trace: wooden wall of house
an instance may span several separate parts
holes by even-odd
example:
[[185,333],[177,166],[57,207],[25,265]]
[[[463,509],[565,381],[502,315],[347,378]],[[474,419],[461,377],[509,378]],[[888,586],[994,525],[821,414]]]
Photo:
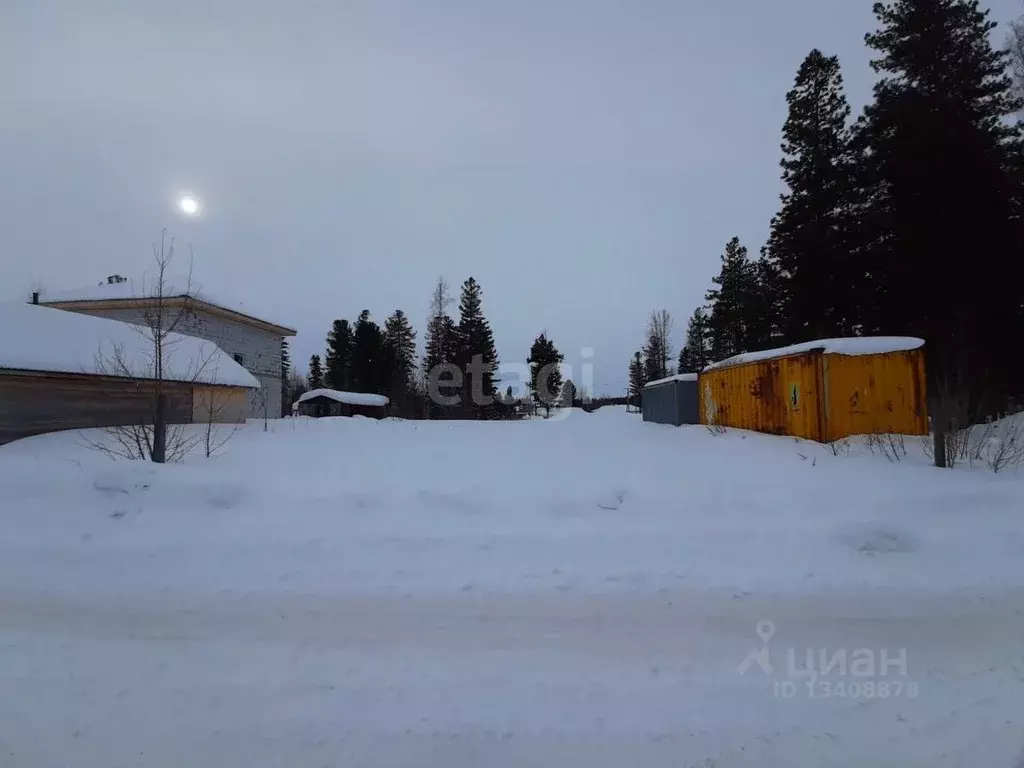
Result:
[[245,423],[248,410],[248,390],[238,387],[208,386],[196,385],[193,389],[193,399],[192,420],[196,423]]
[[[31,435],[70,429],[121,425],[152,422],[152,384],[84,375],[13,374],[0,371],[0,444]],[[172,423],[188,423],[192,421],[193,401],[191,384],[165,382],[164,386],[168,396],[168,421]]]

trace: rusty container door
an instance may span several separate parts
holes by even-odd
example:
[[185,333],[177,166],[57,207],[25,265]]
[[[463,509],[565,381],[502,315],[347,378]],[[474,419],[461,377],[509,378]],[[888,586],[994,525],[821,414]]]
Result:
[[824,440],[826,418],[823,402],[823,392],[821,367],[823,356],[819,349],[804,354],[783,358],[779,361],[783,384],[785,388],[787,416],[787,435],[818,441]]
[[827,416],[827,440],[832,441],[853,435],[893,433],[915,435],[928,435],[924,355],[923,348],[882,354],[851,356],[835,354],[824,355],[823,367],[826,396],[825,405]]
[[823,430],[819,380],[822,355],[817,351],[804,354],[725,367],[701,373],[699,379],[700,419],[703,424],[725,426],[782,435],[791,435],[820,441]]

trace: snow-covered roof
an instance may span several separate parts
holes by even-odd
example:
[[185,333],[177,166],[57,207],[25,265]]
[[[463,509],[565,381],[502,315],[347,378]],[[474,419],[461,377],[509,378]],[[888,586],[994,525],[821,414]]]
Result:
[[[113,376],[121,378],[153,378],[153,343],[145,328],[110,319],[17,302],[0,304],[0,369]],[[259,381],[214,343],[174,333],[167,336],[164,351],[164,379],[171,380],[259,388]]]
[[677,381],[684,382],[694,382],[698,380],[698,373],[680,373],[668,377],[648,382],[643,387],[647,388]]
[[913,337],[878,337],[853,337],[817,340],[779,348],[740,354],[709,365],[703,369],[707,371],[742,364],[796,355],[819,349],[825,354],[836,354],[853,356],[885,353],[918,349],[926,343],[921,339]]
[[363,393],[356,393],[323,388],[309,391],[299,397],[298,402],[304,402],[319,397],[324,397],[342,403],[353,405],[376,406],[386,406],[389,402],[389,398],[383,395]]
[[[157,276],[145,274],[140,278],[117,282],[104,282],[95,286],[63,291],[43,291],[39,302],[43,304],[80,301],[124,301],[143,298],[151,298],[157,295]],[[266,313],[256,309],[250,303],[206,290],[202,284],[187,276],[165,276],[162,295],[168,298],[188,297],[222,309],[228,310],[265,323],[289,330],[294,333],[294,329],[268,319]]]

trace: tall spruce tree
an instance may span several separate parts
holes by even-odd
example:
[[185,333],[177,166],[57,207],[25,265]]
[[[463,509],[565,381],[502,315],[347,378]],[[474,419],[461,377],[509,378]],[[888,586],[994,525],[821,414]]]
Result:
[[[789,111],[783,129],[782,179],[787,187],[780,212],[773,218],[767,251],[769,260],[757,265],[757,277],[764,281],[771,280],[774,264],[780,273],[779,292],[774,298],[784,309],[783,337],[787,343],[851,334],[857,309],[857,292],[863,281],[857,277],[849,230],[854,207],[853,165],[849,126],[850,108],[845,96],[838,57],[828,57],[816,48],[805,58],[798,71],[793,89],[786,95]],[[750,341],[754,347],[770,342],[771,328],[755,318]],[[754,314],[763,318],[767,307],[761,306]]]
[[952,381],[991,413],[1023,385],[1021,356],[1006,353],[1018,344],[1022,331],[1022,285],[1020,226],[1017,217],[1014,158],[1019,155],[1019,129],[1009,118],[1021,108],[1007,72],[1008,53],[993,49],[989,35],[995,26],[975,0],[894,0],[873,6],[879,28],[864,39],[877,56],[871,66],[882,75],[874,90],[874,98],[857,127],[857,145],[862,154],[860,178],[866,197],[862,218],[865,245],[862,251],[872,295],[865,303],[865,327],[882,333],[918,335],[927,341],[928,370],[932,383]]
[[686,333],[686,341],[680,353],[678,369],[680,373],[699,372],[711,362],[709,356],[709,331],[707,314],[703,308],[697,308],[689,320]]
[[325,385],[324,379],[324,375],[321,363],[321,359],[319,355],[311,355],[309,366],[308,385],[310,390],[322,389]]
[[462,394],[463,411],[479,418],[486,416],[496,394],[495,381],[498,363],[498,358],[491,328],[482,311],[482,289],[474,278],[470,277],[463,284],[459,304],[460,320],[458,326],[456,363],[464,373],[464,384]]
[[423,376],[426,386],[426,395],[428,399],[428,416],[432,418],[446,418],[451,412],[451,408],[440,401],[441,397],[447,397],[453,394],[448,383],[452,379],[444,370],[444,366],[454,365],[457,356],[458,336],[456,324],[448,313],[448,307],[452,302],[449,287],[443,277],[439,277],[432,293],[430,314],[428,318],[425,341],[425,355],[423,363]]
[[354,392],[383,394],[389,375],[387,368],[388,361],[385,353],[384,336],[380,328],[372,319],[368,310],[362,310],[354,326],[351,354],[351,387]]
[[416,334],[404,312],[400,309],[394,311],[385,322],[384,335],[385,351],[389,376],[386,393],[401,409],[405,409],[412,391],[415,376]]
[[430,313],[428,317],[425,341],[425,355],[423,363],[424,372],[427,373],[441,365],[454,362],[456,354],[457,330],[454,322],[448,312],[448,307],[453,302],[448,284],[442,276],[437,282],[432,292]]
[[631,359],[629,366],[629,387],[628,391],[629,397],[637,406],[642,406],[642,398],[643,388],[647,380],[645,370],[643,355],[641,351],[637,351]]
[[721,258],[720,274],[712,279],[714,287],[707,292],[705,297],[708,304],[708,331],[709,353],[715,362],[748,350],[748,327],[751,302],[756,290],[756,281],[752,266],[748,259],[746,247],[742,246],[738,237],[734,237],[727,244]]
[[331,388],[341,391],[348,391],[350,387],[350,375],[353,335],[351,327],[347,319],[338,319],[333,322],[333,326],[326,339],[327,347],[325,358],[325,377]]
[[530,392],[535,402],[549,408],[557,404],[563,384],[561,367],[564,357],[543,331],[533,342],[527,362],[530,369]]
[[746,345],[749,350],[767,349],[779,345],[784,337],[783,320],[784,316],[781,309],[784,303],[784,279],[779,267],[766,253],[764,248],[760,257],[750,265],[745,323],[746,331]]
[[425,372],[429,373],[440,366],[446,364],[454,364],[457,352],[457,337],[458,329],[453,319],[448,314],[443,314],[430,319],[428,325],[426,341],[426,351],[423,364]]

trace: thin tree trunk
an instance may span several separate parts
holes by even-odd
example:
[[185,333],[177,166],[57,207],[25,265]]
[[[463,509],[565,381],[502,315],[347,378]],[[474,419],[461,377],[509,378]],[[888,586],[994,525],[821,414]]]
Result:
[[932,402],[933,442],[933,450],[934,466],[941,468],[947,468],[946,444],[945,436],[946,428],[946,416],[943,412],[941,400],[937,400]]
[[154,463],[165,463],[166,455],[166,414],[165,410],[166,398],[164,394],[160,393],[156,397],[154,420],[153,441],[152,454],[151,458]]

